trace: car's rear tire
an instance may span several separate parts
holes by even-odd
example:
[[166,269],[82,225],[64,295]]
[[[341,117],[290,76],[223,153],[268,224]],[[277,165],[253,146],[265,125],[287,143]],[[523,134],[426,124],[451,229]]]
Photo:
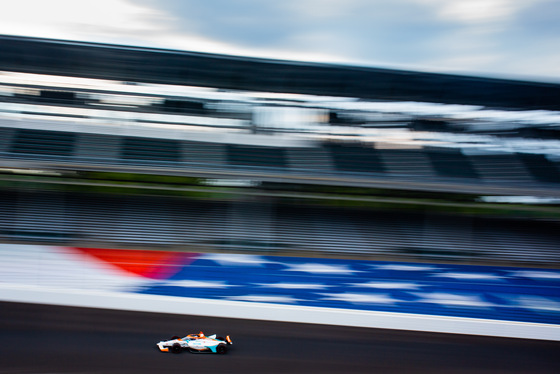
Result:
[[180,344],[179,343],[175,343],[171,348],[171,352],[177,354],[182,352],[182,348]]
[[226,354],[227,352],[227,346],[224,344],[219,344],[216,349],[216,353],[221,354]]

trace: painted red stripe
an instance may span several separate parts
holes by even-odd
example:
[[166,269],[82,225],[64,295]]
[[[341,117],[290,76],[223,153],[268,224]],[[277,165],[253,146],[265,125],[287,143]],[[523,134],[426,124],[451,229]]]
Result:
[[190,253],[147,250],[133,250],[75,247],[75,249],[94,257],[104,262],[119,268],[131,274],[154,279],[167,279],[181,270],[184,265],[187,265],[194,261],[196,254]]

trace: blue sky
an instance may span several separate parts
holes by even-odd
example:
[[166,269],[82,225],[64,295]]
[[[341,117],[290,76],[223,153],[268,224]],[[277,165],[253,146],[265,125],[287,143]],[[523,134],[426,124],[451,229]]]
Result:
[[270,58],[352,64],[357,65],[489,76],[496,76],[560,82],[560,0],[266,0],[1,0],[0,34],[20,35],[144,46]]

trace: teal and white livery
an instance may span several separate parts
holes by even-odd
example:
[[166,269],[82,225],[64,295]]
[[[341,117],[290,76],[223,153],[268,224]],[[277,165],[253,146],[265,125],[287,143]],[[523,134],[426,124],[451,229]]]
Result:
[[169,340],[157,342],[157,346],[162,352],[180,353],[185,350],[194,353],[210,353],[225,354],[228,350],[229,345],[233,344],[228,334],[227,338],[218,337],[214,334],[209,336],[205,336],[202,331],[198,334],[190,334],[184,337],[174,336]]

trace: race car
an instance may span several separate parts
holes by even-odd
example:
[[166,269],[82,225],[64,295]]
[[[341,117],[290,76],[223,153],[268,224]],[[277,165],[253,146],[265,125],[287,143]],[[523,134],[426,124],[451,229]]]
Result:
[[162,352],[181,353],[184,349],[192,353],[211,353],[226,354],[229,345],[233,344],[228,334],[227,338],[218,337],[214,334],[209,336],[205,336],[202,331],[197,334],[190,334],[184,337],[174,336],[169,340],[157,342],[157,346]]

